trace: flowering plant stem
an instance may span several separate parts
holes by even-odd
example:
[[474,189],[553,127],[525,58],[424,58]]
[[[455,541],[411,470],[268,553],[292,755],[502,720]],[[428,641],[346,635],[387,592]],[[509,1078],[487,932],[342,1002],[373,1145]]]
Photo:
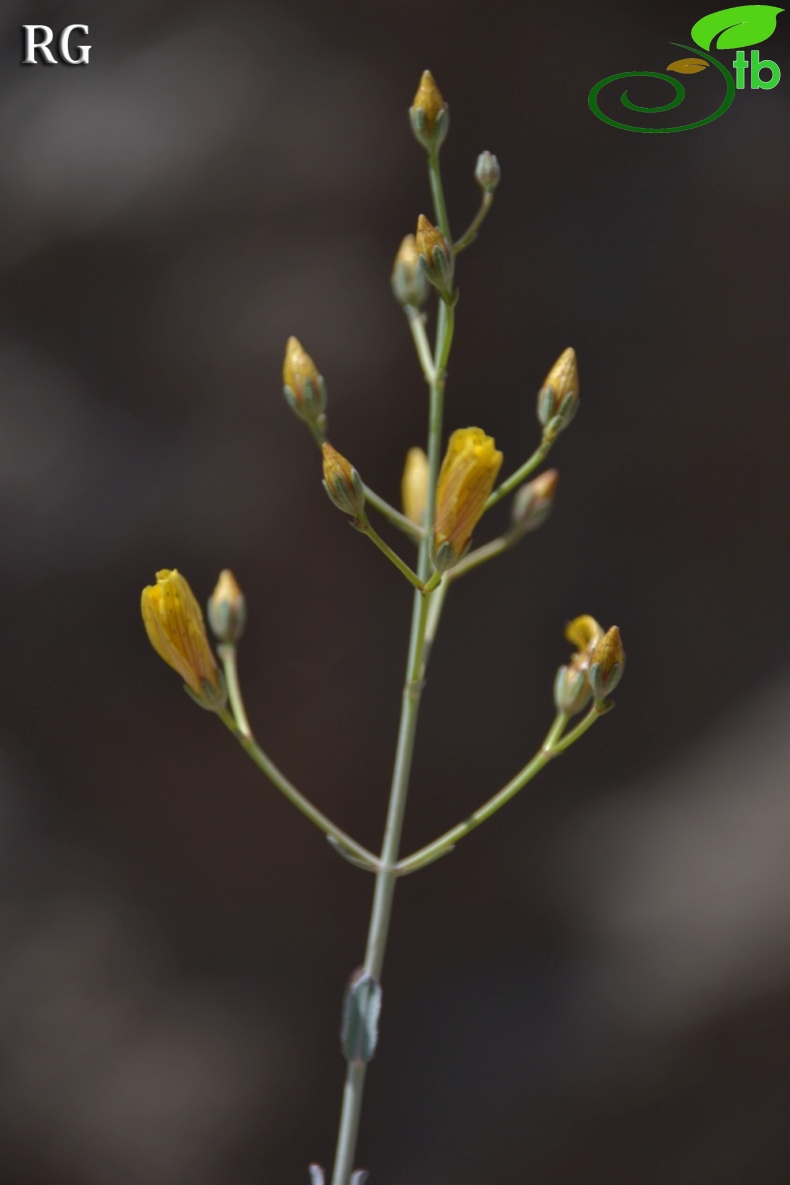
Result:
[[303,795],[275,765],[256,742],[249,723],[240,688],[237,665],[236,646],[224,643],[217,648],[222,662],[232,712],[224,709],[218,713],[221,720],[235,736],[244,750],[267,777],[299,811],[309,819],[333,841],[337,848],[364,867],[372,871],[379,867],[379,861],[373,854],[338,827]]
[[[363,970],[378,982],[383,968],[397,874],[396,870],[409,784],[419,708],[424,679],[426,627],[432,599],[442,591],[415,591],[413,605],[409,646],[396,751],[385,828],[370,917]],[[429,479],[425,523],[433,523],[435,514],[436,484],[440,460],[446,368],[454,332],[454,308],[442,299],[439,309],[433,362],[429,372],[418,342],[418,353],[430,385],[428,441]],[[349,1060],[347,1064],[332,1185],[348,1185],[354,1165],[367,1063],[361,1060]],[[437,155],[429,155],[429,172],[437,220],[449,240],[446,210]],[[426,530],[419,544],[418,575],[427,585],[431,567],[431,535]]]
[[522,483],[542,462],[548,454],[554,442],[553,440],[544,437],[540,445],[525,463],[498,487],[489,497],[486,503],[486,510],[490,509]]

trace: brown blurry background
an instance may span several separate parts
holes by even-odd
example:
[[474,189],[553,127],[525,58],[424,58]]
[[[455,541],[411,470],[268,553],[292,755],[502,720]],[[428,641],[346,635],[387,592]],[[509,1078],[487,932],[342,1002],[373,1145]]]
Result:
[[[424,438],[425,398],[405,323],[389,292],[388,272],[400,239],[430,207],[425,169],[405,115],[423,68],[432,68],[453,112],[444,158],[451,222],[459,231],[476,210],[473,160],[484,147],[498,153],[504,179],[480,242],[459,262],[458,331],[450,371],[446,428],[481,424],[516,466],[537,443],[533,398],[548,367],[568,343],[580,354],[582,411],[551,457],[562,475],[554,518],[515,552],[464,580],[449,599],[426,692],[405,841],[411,850],[464,816],[521,767],[545,733],[565,620],[584,611],[622,628],[630,661],[614,714],[456,853],[399,886],[386,972],[380,1049],[370,1075],[359,1158],[375,1185],[782,1185],[790,1179],[790,856],[786,377],[790,76],[773,91],[743,91],[723,119],[685,135],[629,135],[593,119],[585,100],[591,84],[620,69],[663,69],[708,5],[398,3],[164,0],[7,0],[0,74],[0,468],[5,672],[0,752],[0,1181],[15,1185],[305,1185],[309,1160],[331,1165],[343,1069],[336,1036],[343,984],[362,956],[372,882],[344,863],[261,777],[217,722],[196,710],[145,641],[138,594],[159,567],[178,566],[203,600],[226,565],[246,589],[251,619],[240,657],[248,707],[262,744],[318,804],[371,847],[380,843],[412,597],[393,569],[346,525],[322,492],[316,450],[280,396],[284,339],[297,333],[328,379],[332,439],[381,493],[395,501],[406,448]],[[90,67],[20,68],[21,23],[90,24]],[[761,55],[788,64],[785,15]]]

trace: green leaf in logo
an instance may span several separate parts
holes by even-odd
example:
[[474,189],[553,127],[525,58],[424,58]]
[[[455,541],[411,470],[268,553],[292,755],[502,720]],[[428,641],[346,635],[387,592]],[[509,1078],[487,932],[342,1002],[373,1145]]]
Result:
[[772,6],[759,4],[738,6],[718,11],[702,18],[693,25],[691,35],[696,44],[706,50],[710,49],[715,38],[719,35],[715,48],[720,49],[735,49],[758,44],[768,39],[775,32],[777,15],[785,9]]

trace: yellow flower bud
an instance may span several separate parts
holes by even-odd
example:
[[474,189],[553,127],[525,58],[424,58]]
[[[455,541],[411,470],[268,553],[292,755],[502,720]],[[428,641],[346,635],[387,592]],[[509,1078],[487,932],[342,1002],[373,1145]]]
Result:
[[416,238],[416,246],[426,278],[437,290],[445,301],[453,301],[454,254],[452,247],[439,229],[431,224],[427,217],[421,214],[418,219]]
[[537,407],[538,420],[544,426],[544,436],[552,440],[569,425],[577,410],[579,398],[579,382],[577,362],[575,351],[569,347],[559,357],[547,375],[538,394]]
[[413,132],[417,140],[430,152],[437,152],[447,133],[449,125],[449,110],[430,71],[426,70],[423,74],[409,113]]
[[558,471],[553,469],[546,471],[521,487],[514,496],[511,512],[512,531],[520,536],[536,529],[545,522],[553,506],[558,478]]
[[590,663],[590,680],[596,700],[602,700],[613,691],[621,679],[625,662],[625,654],[618,626],[613,626],[597,642],[592,651]]
[[305,351],[296,337],[292,336],[287,341],[283,369],[284,394],[293,411],[302,419],[323,433],[326,423],[325,411],[326,407],[326,390],[323,378],[319,373],[312,359]]
[[208,603],[208,615],[209,623],[214,634],[221,643],[234,644],[241,638],[246,621],[246,603],[245,598],[232,572],[225,568],[220,574],[216,586]]
[[402,480],[402,502],[405,514],[415,525],[422,525],[428,498],[429,470],[428,458],[424,450],[418,447],[413,447],[408,452]]
[[396,299],[401,305],[416,308],[422,307],[428,298],[430,289],[426,275],[421,264],[414,235],[407,235],[402,242],[394,263],[391,279],[392,289]]
[[156,651],[183,679],[188,690],[203,707],[216,711],[224,707],[226,699],[225,689],[209,644],[200,607],[188,583],[177,570],[162,570],[156,573],[157,584],[143,589],[141,601],[142,615],[149,640]]
[[327,442],[322,445],[323,463],[324,487],[333,504],[343,512],[358,518],[362,515],[365,503],[364,488],[358,473],[348,460],[344,457]]
[[567,625],[565,632],[566,639],[578,648],[571,657],[567,665],[559,668],[554,685],[554,700],[557,710],[571,716],[581,711],[588,703],[593,693],[590,678],[591,657],[595,647],[604,636],[604,632],[596,620],[587,614],[576,618]]
[[480,429],[476,427],[456,430],[450,438],[447,451],[440,470],[437,486],[433,546],[433,561],[438,570],[445,571],[457,563],[468,548],[473,530],[484,512],[485,504],[493,488],[503,460],[503,454],[495,448],[495,441]]
[[501,170],[496,156],[489,151],[485,151],[477,157],[475,169],[475,178],[478,184],[485,194],[492,194],[498,185],[501,177]]

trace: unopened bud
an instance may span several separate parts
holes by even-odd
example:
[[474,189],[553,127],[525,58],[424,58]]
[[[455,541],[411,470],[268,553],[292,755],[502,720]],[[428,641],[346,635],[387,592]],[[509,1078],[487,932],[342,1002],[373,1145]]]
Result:
[[445,138],[449,127],[449,110],[430,71],[425,70],[423,74],[412,104],[409,111],[411,126],[416,139],[431,153],[437,152]]
[[554,701],[557,711],[569,716],[575,715],[584,709],[592,696],[592,692],[586,667],[571,664],[558,669],[554,685]]
[[207,607],[209,624],[218,641],[228,644],[235,644],[241,638],[246,622],[246,603],[245,598],[231,571],[225,568],[220,575]]
[[533,531],[542,525],[548,517],[553,506],[559,473],[553,469],[545,472],[521,487],[514,496],[511,511],[512,529],[520,535]]
[[296,337],[292,336],[287,341],[283,369],[284,395],[295,414],[323,435],[326,428],[326,418],[325,414],[327,399],[325,384],[312,359],[305,351]]
[[322,444],[324,487],[330,499],[338,509],[357,518],[362,515],[365,503],[365,496],[363,484],[358,473],[348,460],[344,457],[328,443]]
[[547,375],[538,394],[537,405],[537,418],[544,428],[544,439],[552,440],[569,425],[577,410],[579,398],[579,386],[578,371],[575,351],[569,347],[559,357]]
[[590,680],[596,701],[604,700],[617,686],[622,676],[625,663],[625,654],[618,626],[614,626],[598,641],[592,651],[590,662]]
[[431,285],[435,287],[444,300],[449,302],[453,300],[454,255],[452,247],[439,229],[432,224],[422,213],[418,219],[416,239],[416,246],[424,273]]
[[423,524],[428,497],[429,475],[429,463],[427,455],[422,448],[414,447],[408,451],[402,481],[402,501],[404,512],[409,520],[419,526]]
[[396,300],[403,306],[421,308],[428,299],[430,288],[426,275],[420,262],[419,253],[414,235],[407,235],[402,242],[394,263],[391,279],[392,289]]
[[484,151],[478,156],[475,168],[475,179],[484,193],[489,194],[493,192],[499,183],[501,176],[501,170],[496,156],[488,151]]

